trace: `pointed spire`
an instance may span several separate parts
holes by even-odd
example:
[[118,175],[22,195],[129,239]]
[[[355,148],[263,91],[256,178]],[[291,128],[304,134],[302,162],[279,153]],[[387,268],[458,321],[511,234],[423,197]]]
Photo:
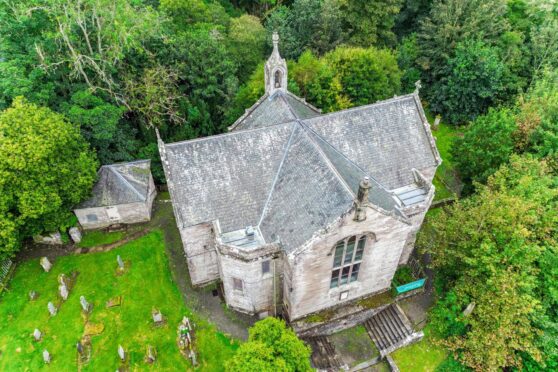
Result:
[[285,59],[281,58],[279,51],[279,36],[277,32],[273,32],[272,38],[273,46],[273,51],[266,63],[264,68],[265,74],[265,90],[268,95],[272,95],[276,91],[287,91],[287,65]]

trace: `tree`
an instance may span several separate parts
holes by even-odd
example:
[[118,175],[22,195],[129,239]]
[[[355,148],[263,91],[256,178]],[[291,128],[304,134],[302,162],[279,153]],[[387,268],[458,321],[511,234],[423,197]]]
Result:
[[[443,284],[443,296],[433,313],[433,322],[446,338],[443,342],[458,355],[461,362],[476,370],[491,371],[521,366],[522,360],[528,359],[541,366],[556,360],[557,345],[548,342],[548,337],[555,335],[558,318],[553,306],[558,298],[556,284],[548,281],[556,278],[556,270],[548,268],[548,262],[556,262],[558,231],[555,224],[558,217],[558,189],[546,163],[529,156],[521,157],[513,154],[509,164],[504,165],[489,179],[486,186],[478,185],[478,193],[467,199],[458,202],[429,222],[430,227],[420,234],[419,243],[432,256],[432,263]],[[468,317],[461,312],[472,302],[476,306]],[[540,320],[545,319],[545,327]]]
[[248,15],[243,15],[240,17],[232,19],[228,35],[231,51],[234,57],[239,63],[241,67],[238,72],[239,80],[244,81],[248,78],[255,68],[264,58],[266,43],[266,32],[264,28],[261,24],[258,18]]
[[462,138],[457,138],[451,152],[462,181],[470,188],[474,182],[485,183],[489,177],[503,164],[507,163],[514,151],[515,146],[514,141],[514,134],[517,129],[514,113],[511,110],[503,108],[498,110],[492,109],[485,115],[477,117],[465,130]]
[[353,106],[365,105],[383,99],[385,99],[399,93],[401,74],[398,67],[396,58],[392,52],[386,49],[378,49],[371,47],[366,49],[360,48],[340,47],[325,56],[325,60],[331,68],[341,84],[343,93],[351,102]]
[[395,44],[396,39],[393,30],[396,18],[401,8],[402,0],[383,0],[379,1],[357,0],[339,0],[343,19],[343,28],[346,34],[350,44],[362,47],[368,47],[373,45],[382,46],[390,46]]
[[97,160],[82,137],[78,126],[71,123],[61,115],[53,112],[49,109],[37,106],[20,97],[15,99],[11,107],[0,114],[0,258],[13,255],[17,251],[22,240],[35,234],[66,227],[71,214],[71,208],[88,196],[96,178]]
[[508,74],[505,64],[500,59],[496,49],[486,45],[481,41],[471,41],[463,41],[457,45],[454,56],[447,60],[448,75],[433,84],[430,96],[433,100],[431,107],[434,112],[439,112],[453,124],[460,124],[474,119],[480,114],[484,113],[491,106],[504,98],[505,86],[503,82]]
[[249,339],[247,343],[241,345],[235,355],[226,365],[226,370],[230,372],[267,371],[311,371],[310,360],[310,349],[300,340],[299,340],[293,330],[287,328],[284,322],[276,318],[270,317],[256,323],[249,331]]
[[337,0],[295,0],[291,7],[279,6],[271,13],[266,22],[266,27],[269,34],[274,31],[278,32],[281,38],[281,52],[284,57],[291,59],[297,59],[304,51],[309,49],[314,53],[320,55],[333,49],[342,42],[342,35],[341,14]]

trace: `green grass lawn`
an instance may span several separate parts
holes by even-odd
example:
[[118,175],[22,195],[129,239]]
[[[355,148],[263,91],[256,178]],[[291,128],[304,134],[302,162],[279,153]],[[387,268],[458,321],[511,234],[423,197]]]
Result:
[[[184,315],[188,316],[195,322],[198,360],[203,371],[221,371],[225,360],[231,357],[238,345],[187,309],[184,304],[178,289],[172,280],[161,231],[157,230],[143,237],[108,252],[59,257],[54,263],[53,269],[48,273],[43,272],[37,259],[23,262],[18,267],[8,289],[0,298],[0,371],[32,371],[43,369],[54,371],[77,371],[76,342],[83,337],[86,320],[80,309],[79,298],[83,294],[94,307],[88,321],[92,324],[103,325],[103,332],[91,338],[92,350],[91,360],[83,366],[82,371],[115,371],[120,365],[116,349],[120,343],[127,351],[130,371],[148,370],[167,371],[191,369],[190,363],[179,353],[176,343],[176,326]],[[73,271],[79,271],[77,281],[67,301],[61,304],[57,316],[50,318],[47,308],[48,301],[58,301],[57,290],[57,277],[61,273],[68,275]],[[152,323],[151,311],[153,307],[160,309],[167,322],[163,327],[155,328]],[[155,346],[158,354],[156,362],[153,366],[143,363],[147,344]],[[122,276],[116,275],[118,253],[130,266]],[[105,304],[109,299],[121,295],[123,305],[107,309]],[[47,348],[53,357],[49,367],[43,363],[41,352]],[[44,334],[40,342],[33,341],[32,332],[37,327]],[[38,299],[29,302],[28,293],[32,289],[39,293]]]
[[110,244],[116,242],[120,240],[124,237],[125,233],[124,231],[107,232],[103,231],[88,231],[90,232],[85,232],[80,243],[77,245],[83,248],[87,248],[106,244]]
[[[435,177],[433,183],[436,188],[435,200],[445,199],[454,196],[449,186],[455,182],[454,177],[454,167],[452,158],[450,152],[453,142],[460,134],[459,128],[450,125],[443,122],[440,122],[438,129],[432,132],[436,140],[436,144],[441,157],[443,161],[438,169]],[[427,112],[426,114],[430,123],[434,123],[434,119],[431,114]]]
[[419,342],[398,350],[391,354],[401,372],[428,372],[435,371],[436,369],[448,356],[447,351],[440,346],[436,345],[432,342],[432,337],[427,326],[424,331],[426,336]]

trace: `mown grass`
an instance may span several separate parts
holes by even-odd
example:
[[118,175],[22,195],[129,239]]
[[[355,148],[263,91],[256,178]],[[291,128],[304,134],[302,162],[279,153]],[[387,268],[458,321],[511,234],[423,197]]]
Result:
[[[454,141],[461,133],[459,128],[455,127],[443,122],[440,122],[438,129],[432,132],[436,140],[436,144],[441,157],[443,161],[439,167],[435,176],[433,183],[436,188],[435,200],[442,200],[453,196],[454,192],[450,189],[450,185],[455,183],[455,170],[452,157],[450,152]],[[434,123],[434,119],[430,113],[426,112],[426,115],[430,123]]]
[[[158,230],[109,252],[60,257],[54,263],[53,269],[47,274],[42,270],[37,260],[30,260],[19,265],[7,291],[0,298],[0,371],[34,371],[44,369],[54,371],[77,371],[76,342],[82,338],[86,322],[104,326],[102,333],[91,338],[92,350],[91,360],[83,366],[82,371],[113,371],[121,366],[117,353],[118,345],[122,345],[128,353],[128,368],[133,371],[151,370],[168,371],[193,369],[190,364],[179,352],[176,343],[176,326],[185,314],[195,321],[199,368],[205,371],[222,371],[224,361],[231,357],[238,345],[185,307],[178,289],[172,280],[164,245],[162,232]],[[61,273],[68,275],[75,270],[80,273],[67,301],[62,303],[57,315],[51,318],[47,309],[48,301],[58,302],[57,289],[57,277]],[[147,365],[144,360],[147,344],[157,347],[158,359],[154,365]],[[153,326],[151,313],[153,307],[158,308],[166,318],[166,325],[157,328]],[[88,321],[81,311],[79,301],[81,294],[94,306]],[[118,253],[130,265],[123,275],[116,275]],[[104,303],[116,296],[122,296],[122,306],[107,308]],[[43,363],[42,352],[45,348],[52,354],[52,362],[48,366]],[[32,332],[36,327],[44,334],[40,342],[33,341]],[[32,289],[39,293],[38,299],[29,302],[28,293]]]
[[442,363],[447,358],[448,354],[444,348],[433,343],[433,337],[427,326],[424,330],[426,336],[419,342],[398,350],[391,354],[401,372],[426,372],[435,371]]
[[87,248],[106,244],[110,244],[116,242],[120,240],[124,237],[125,233],[122,231],[109,232],[99,231],[91,231],[84,233],[81,242],[77,245],[83,248]]

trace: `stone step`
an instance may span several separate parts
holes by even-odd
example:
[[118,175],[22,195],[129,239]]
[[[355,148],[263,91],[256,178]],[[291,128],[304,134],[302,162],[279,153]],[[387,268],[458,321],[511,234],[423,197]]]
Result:
[[411,340],[416,339],[409,321],[397,304],[391,304],[367,320],[364,325],[369,335],[378,348],[382,356],[386,356],[390,352]]
[[337,356],[335,349],[333,345],[326,336],[317,336],[304,339],[304,340],[312,349],[312,353],[311,358],[313,366],[318,370],[337,371],[342,368],[342,364]]

